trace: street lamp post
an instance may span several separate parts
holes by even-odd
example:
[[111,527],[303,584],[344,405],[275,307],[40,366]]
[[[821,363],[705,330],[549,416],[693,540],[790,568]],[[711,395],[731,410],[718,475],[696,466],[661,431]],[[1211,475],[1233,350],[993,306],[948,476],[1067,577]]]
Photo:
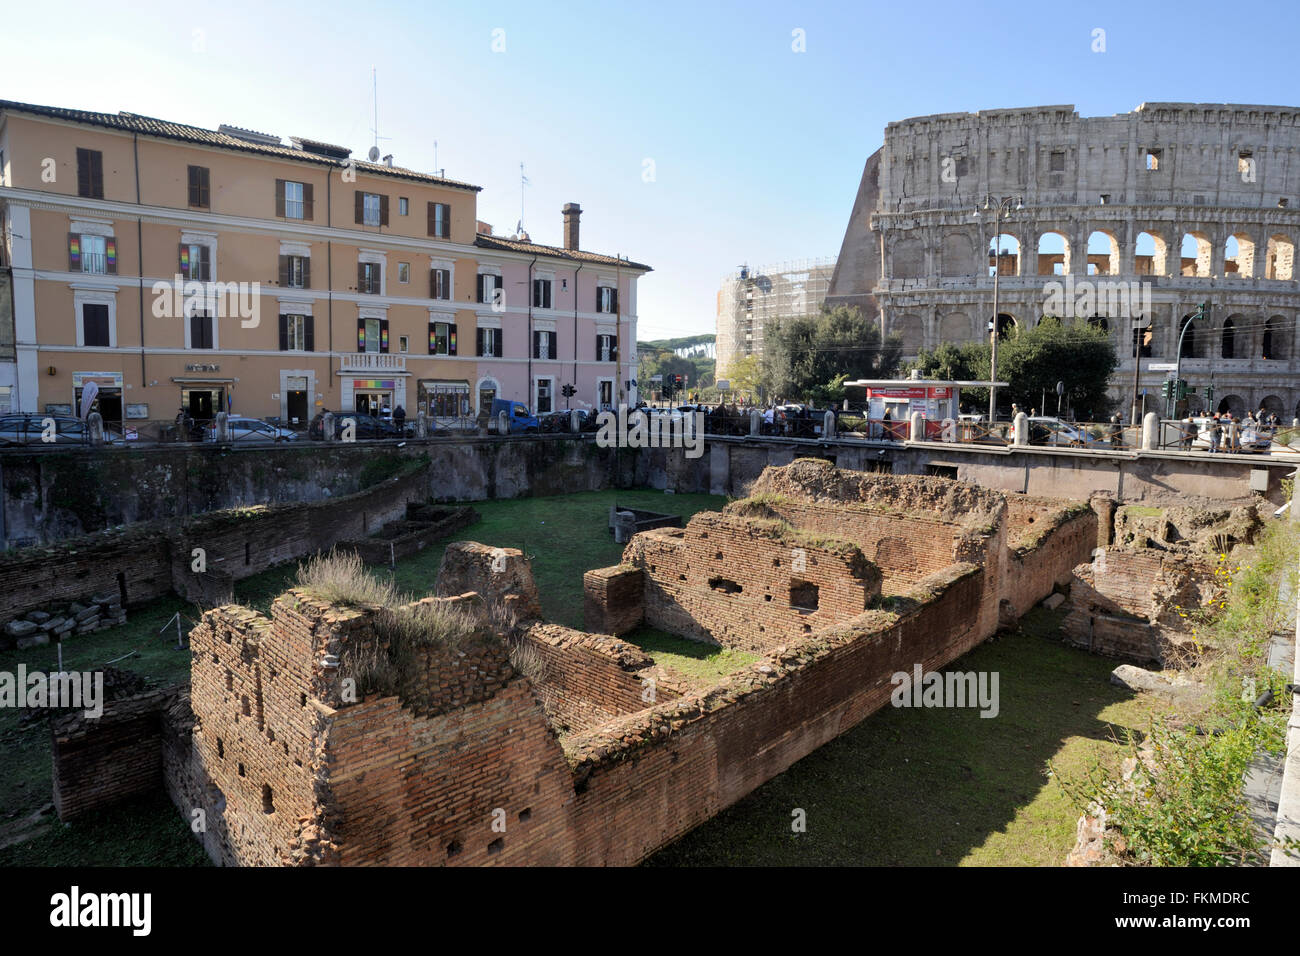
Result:
[[[1000,248],[1001,222],[1004,218],[1009,218],[1013,202],[1015,211],[1023,209],[1022,197],[1012,196],[997,199],[987,193],[981,208],[986,212],[992,210],[995,216],[995,252],[993,296],[993,317],[990,324],[991,340],[990,390],[989,403],[989,425],[991,429],[996,419],[996,397],[997,359],[999,305]],[[977,206],[972,215],[979,220],[981,207]]]

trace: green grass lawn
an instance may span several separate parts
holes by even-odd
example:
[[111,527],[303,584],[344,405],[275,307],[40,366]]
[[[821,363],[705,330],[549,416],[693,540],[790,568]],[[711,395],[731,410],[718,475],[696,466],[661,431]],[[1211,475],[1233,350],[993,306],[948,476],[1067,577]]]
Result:
[[[1062,772],[1077,775],[1091,759],[1119,760],[1121,727],[1145,728],[1148,703],[1107,682],[1115,661],[1088,655],[1046,639],[1059,625],[1060,615],[1036,608],[1017,631],[976,649],[950,666],[950,670],[999,672],[999,715],[982,719],[977,709],[908,709],[887,706],[647,861],[647,865],[1060,865],[1072,846],[1078,814],[1048,772],[1048,760]],[[792,811],[806,811],[806,833],[792,832]]]

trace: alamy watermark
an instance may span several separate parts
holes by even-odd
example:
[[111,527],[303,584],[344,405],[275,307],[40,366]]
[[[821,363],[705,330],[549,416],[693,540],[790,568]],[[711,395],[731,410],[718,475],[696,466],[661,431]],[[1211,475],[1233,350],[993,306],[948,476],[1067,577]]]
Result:
[[197,311],[201,311],[217,318],[239,317],[241,328],[256,328],[260,325],[261,295],[260,282],[209,282],[186,279],[177,272],[170,283],[165,280],[155,282],[152,287],[154,298],[152,313],[156,318],[183,318]]
[[1064,319],[1086,319],[1098,316],[1127,319],[1136,319],[1152,313],[1152,301],[1151,284],[1146,282],[1095,281],[1090,279],[1077,280],[1071,275],[1065,275],[1062,281],[1053,280],[1044,284],[1042,314]]
[[0,671],[0,707],[33,708],[82,709],[85,718],[96,719],[103,714],[103,672],[85,672],[65,671],[49,674],[38,671],[28,673],[25,664],[19,664],[16,672]]
[[980,707],[980,718],[993,718],[999,714],[999,672],[923,672],[922,664],[916,663],[911,674],[896,671],[891,677],[891,684],[895,685],[890,697],[894,707],[957,708]]
[[641,448],[683,448],[687,458],[697,458],[703,455],[704,413],[698,411],[689,413],[636,409],[630,411],[625,404],[620,404],[617,413],[605,410],[597,415],[596,444],[600,447]]

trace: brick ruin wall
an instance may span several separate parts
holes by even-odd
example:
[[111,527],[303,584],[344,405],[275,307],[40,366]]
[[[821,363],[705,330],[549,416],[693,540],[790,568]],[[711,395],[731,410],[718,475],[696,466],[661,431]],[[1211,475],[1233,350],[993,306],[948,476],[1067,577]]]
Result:
[[[611,709],[637,707],[600,726],[561,738],[545,713],[536,684],[505,666],[492,671],[469,703],[443,709],[413,705],[396,694],[345,702],[339,688],[343,667],[332,672],[317,665],[328,654],[347,660],[347,648],[373,641],[372,611],[334,608],[291,591],[273,604],[271,619],[234,607],[208,611],[194,638],[194,714],[191,762],[174,757],[182,748],[169,743],[168,781],[174,799],[193,801],[205,812],[208,831],[200,836],[222,864],[309,865],[633,864],[858,722],[889,700],[889,674],[917,663],[938,669],[989,635],[978,630],[968,608],[983,590],[981,569],[959,564],[925,584],[901,615],[868,611],[838,627],[793,640],[785,648],[706,692],[662,693],[651,707],[640,702],[642,681],[623,680],[595,663],[586,677],[571,679],[576,691],[604,701]],[[532,641],[591,650],[590,636],[534,627]],[[182,802],[187,820],[197,806]]]
[[61,821],[68,821],[91,811],[162,787],[164,770],[162,756],[163,712],[181,691],[178,687],[154,690],[117,701],[105,702],[100,716],[89,718],[79,711],[50,717],[54,807]]
[[[233,581],[256,574],[276,564],[332,547],[340,539],[361,536],[404,514],[408,501],[425,500],[427,481],[427,465],[356,494],[323,502],[216,512],[179,522],[159,522],[72,539],[55,546],[38,546],[0,555],[0,625],[52,602],[69,602],[99,593],[119,594],[129,606],[174,592],[185,598],[210,601],[226,595]],[[198,547],[205,551],[206,572],[199,574],[192,571],[192,549]]]
[[770,531],[761,521],[728,515],[703,513],[694,516],[684,529],[659,529],[636,536],[625,551],[625,561],[641,570],[644,578],[643,606],[646,623],[681,636],[738,649],[763,652],[788,640],[791,634],[808,633],[859,615],[880,595],[881,575],[855,545],[829,541],[819,547],[809,540]]
[[624,634],[641,625],[644,619],[644,576],[641,569],[630,564],[586,571],[583,578],[584,595],[584,624],[590,632],[615,635]]
[[523,632],[521,640],[536,658],[523,666],[559,736],[585,733],[625,715],[642,710],[654,702],[678,699],[684,691],[640,648],[604,634],[583,632],[552,624],[534,623]]
[[1073,568],[1069,592],[1068,611],[1061,628],[1066,643],[1100,654],[1146,664],[1154,662],[1163,667],[1188,663],[1193,655],[1187,620],[1179,614],[1210,604],[1218,592],[1214,566],[1204,561],[1151,549],[1128,549],[1109,546],[1092,561]]
[[[192,636],[192,688],[158,706],[153,750],[167,789],[188,823],[199,809],[207,822],[199,838],[215,861],[225,864],[312,865],[630,864],[679,836],[887,703],[894,671],[938,670],[994,633],[1006,566],[1004,505],[992,533],[959,535],[958,559],[898,595],[891,610],[863,610],[855,601],[807,632],[786,626],[759,652],[760,660],[706,689],[678,684],[642,651],[615,638],[527,620],[516,630],[516,657],[488,635],[459,647],[426,647],[406,663],[397,689],[344,696],[344,684],[385,642],[381,610],[333,607],[298,589],[276,599],[269,617],[231,606],[210,610]],[[530,618],[537,594],[527,562],[520,553],[464,542],[449,548],[433,603],[511,606],[515,617]],[[751,532],[773,528],[732,514],[704,516],[709,535],[701,595],[724,609],[732,596],[707,588],[708,559],[716,560],[716,542],[727,534],[759,540],[762,560],[790,557],[788,541]],[[635,576],[644,579],[643,606],[655,571],[622,565],[587,584],[587,595],[617,595],[622,606],[600,610],[607,621],[637,618]],[[840,584],[876,570],[856,551],[837,545],[833,551],[805,549],[810,568],[833,569]],[[1057,562],[1089,534],[1078,515],[1056,518],[1036,546]],[[666,535],[674,560],[682,556],[689,529],[641,535],[628,551]],[[483,588],[482,596],[458,593],[471,583]],[[647,677],[655,680],[654,700],[646,702]],[[836,585],[818,592],[822,607]]]
[[1007,549],[1003,596],[1003,621],[1013,621],[1056,590],[1069,588],[1075,566],[1089,560],[1096,545],[1098,530],[1098,514],[1088,505],[1054,499],[1007,493]]

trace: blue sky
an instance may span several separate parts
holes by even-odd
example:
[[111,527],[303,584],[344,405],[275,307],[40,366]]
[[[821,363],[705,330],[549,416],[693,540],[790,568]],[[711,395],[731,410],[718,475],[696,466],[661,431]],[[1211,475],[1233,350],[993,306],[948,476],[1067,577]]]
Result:
[[[223,122],[281,135],[302,135],[349,146],[361,157],[372,143],[371,67],[378,69],[380,148],[402,165],[429,171],[441,165],[449,176],[480,184],[479,217],[510,233],[520,217],[519,163],[529,176],[523,223],[535,240],[559,244],[563,203],[583,205],[582,246],[648,263],[657,270],[640,283],[640,338],[713,332],[717,286],[737,266],[837,254],[866,157],[880,145],[886,122],[929,113],[1071,103],[1085,116],[1126,112],[1147,100],[1300,105],[1294,78],[1295,3],[1260,0],[1238,10],[1221,2],[1049,4],[929,3],[577,3],[166,3],[136,0],[118,5],[11,4],[5,13],[6,54],[0,59],[0,98],[113,112],[126,110],[213,128]],[[1093,30],[1105,30],[1105,52],[1093,52]],[[803,31],[805,52],[795,52],[795,30]]]

